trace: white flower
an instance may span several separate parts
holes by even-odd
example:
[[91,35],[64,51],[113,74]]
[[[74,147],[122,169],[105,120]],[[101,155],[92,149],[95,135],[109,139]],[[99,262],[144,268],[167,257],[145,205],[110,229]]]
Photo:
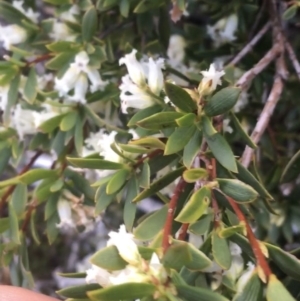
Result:
[[124,269],[117,273],[112,274],[109,278],[110,283],[114,285],[118,285],[131,282],[140,283],[148,282],[146,281],[149,280],[149,276],[145,274],[144,274],[137,268],[133,266],[127,265]]
[[161,263],[156,253],[153,253],[150,260],[149,267],[151,275],[153,276],[161,282],[164,283],[167,279],[167,273],[164,267]]
[[66,71],[61,79],[55,78],[55,88],[59,93],[60,96],[64,96],[65,95],[71,90],[75,87],[76,82],[79,76],[80,72],[77,67],[73,66],[70,66],[68,70]]
[[56,225],[58,229],[59,228],[74,228],[75,226],[75,224],[72,218],[72,212],[70,204],[70,202],[63,199],[58,200],[57,209],[60,220],[60,223]]
[[130,77],[132,81],[136,84],[140,86],[144,86],[146,83],[146,79],[144,70],[142,65],[136,58],[137,49],[133,49],[131,53],[126,55],[119,60],[119,65],[121,65],[125,64],[127,68]]
[[145,93],[130,95],[124,94],[126,93],[122,93],[120,94],[121,104],[121,109],[123,114],[128,114],[127,109],[130,108],[143,109],[153,105],[156,102],[154,102],[152,97],[149,95]]
[[169,45],[167,50],[167,54],[171,62],[172,62],[171,65],[175,65],[182,62],[184,60],[185,54],[185,48],[186,44],[185,39],[181,36],[176,34],[171,36],[169,40]]
[[88,138],[86,138],[84,142],[85,142],[86,145],[85,150],[86,148],[85,154],[86,152],[85,156],[95,153],[100,153],[102,149],[101,144],[99,144],[100,139],[102,139],[104,133],[103,130],[98,131],[100,132],[94,133],[90,133]]
[[235,40],[236,38],[234,34],[237,29],[238,23],[238,19],[236,14],[233,14],[225,18],[221,19],[213,26],[207,26],[207,32],[208,34],[214,42],[215,47],[217,47],[221,46],[221,45]]
[[85,97],[88,90],[88,82],[87,77],[84,73],[80,73],[80,74],[76,82],[76,84],[74,90],[74,95],[67,98],[69,100],[77,102],[84,104],[87,102]]
[[247,92],[248,91],[242,91],[239,96],[238,100],[233,109],[235,113],[237,113],[241,111],[248,103],[248,96],[249,96]]
[[108,242],[107,241],[107,246],[113,245],[116,246],[120,255],[125,261],[134,266],[139,265],[141,261],[141,257],[139,253],[137,245],[134,241],[133,238],[133,234],[129,233],[127,233],[125,226],[126,225],[121,225],[118,233],[113,231],[108,234],[110,238]]
[[80,14],[80,10],[78,6],[77,5],[73,5],[66,11],[65,11],[59,15],[59,18],[64,21],[75,22],[76,22],[76,20],[75,15],[79,15]]
[[230,121],[231,120],[227,118],[223,120],[223,132],[233,133],[233,128],[229,125]]
[[6,86],[0,86],[0,109],[4,112],[7,105],[8,97],[9,85],[4,85]]
[[85,280],[87,284],[96,283],[97,283],[103,287],[107,287],[107,286],[111,285],[110,276],[111,278],[112,274],[106,270],[99,267],[95,265],[92,265],[92,267],[90,269],[86,270],[86,276]]
[[162,69],[164,69],[164,59],[159,59],[155,61],[151,58],[149,58],[148,67],[148,85],[152,93],[159,95],[163,87],[164,82],[163,77]]
[[237,283],[236,289],[237,287],[237,293],[241,293],[243,290],[245,286],[250,279],[254,271],[255,266],[254,265],[252,262],[248,262],[247,265],[248,267],[246,271],[242,274]]
[[12,118],[11,116],[10,126],[16,130],[18,134],[20,140],[23,140],[25,135],[28,135],[35,134],[37,131],[35,126],[34,117],[33,111],[31,110],[22,109],[21,105],[17,104],[15,108],[12,112]]
[[96,69],[89,66],[88,65],[85,69],[85,71],[89,79],[92,84],[90,87],[90,90],[92,93],[98,90],[103,90],[108,83],[108,81],[103,81],[99,73]]
[[53,81],[54,77],[52,73],[47,73],[49,74],[43,74],[42,76],[38,76],[37,79],[37,85],[39,90],[44,90],[48,84],[48,83]]
[[237,244],[230,242],[230,249],[232,257],[232,261],[230,269],[224,272],[225,273],[223,274],[229,276],[234,282],[240,276],[244,268],[244,261],[242,255],[241,257],[242,251],[241,249]]
[[220,71],[217,71],[215,68],[214,64],[210,64],[210,66],[209,70],[205,71],[201,71],[201,73],[203,76],[203,78],[200,83],[198,89],[200,95],[206,95],[211,93],[216,89],[217,85],[221,85],[221,83],[222,83],[220,78],[225,74],[224,70]]
[[11,45],[16,45],[25,42],[27,38],[27,34],[26,30],[21,27],[17,25],[13,25],[3,26],[0,25],[0,42],[3,42],[3,46],[6,50],[10,50]]
[[49,34],[50,38],[54,40],[55,41],[73,41],[76,39],[76,35],[74,35],[68,26],[62,22],[60,22],[56,20],[54,20],[53,23],[52,30]]
[[34,23],[38,23],[38,21],[39,13],[35,12],[34,12],[32,8],[28,8],[26,11],[23,6],[24,5],[24,1],[13,1],[12,6],[17,9],[21,12]]

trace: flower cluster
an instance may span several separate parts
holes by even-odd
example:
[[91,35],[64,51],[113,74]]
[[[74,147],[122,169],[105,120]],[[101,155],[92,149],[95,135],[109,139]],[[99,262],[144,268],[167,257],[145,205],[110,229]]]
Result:
[[163,76],[162,69],[164,69],[164,60],[160,58],[156,60],[149,58],[147,62],[138,61],[136,57],[137,50],[133,49],[132,52],[119,60],[119,65],[125,64],[129,74],[122,77],[122,83],[119,87],[121,91],[120,95],[121,103],[121,109],[124,114],[127,114],[127,109],[130,108],[143,109],[156,103],[159,96],[163,88]]
[[[86,103],[86,96],[88,89],[92,92],[103,89],[107,84],[107,82],[102,80],[100,75],[97,69],[88,65],[90,61],[88,54],[84,51],[80,51],[75,57],[74,62],[70,64],[70,66],[65,73],[61,78],[55,77],[55,88],[59,93],[60,96],[66,97],[66,100],[71,101],[82,103]],[[69,92],[74,89],[73,95],[68,95]],[[90,87],[88,80],[91,82]]]
[[[121,224],[119,232],[111,232],[108,234],[110,238],[107,243],[107,246],[114,246],[117,248],[119,255],[128,263],[124,269],[115,271],[108,271],[93,264],[91,269],[86,270],[86,283],[97,283],[104,287],[132,282],[143,283],[154,283],[159,288],[159,284],[164,285],[167,280],[167,272],[161,263],[157,254],[153,253],[149,262],[142,258],[139,252],[136,242],[134,241],[134,237],[131,233],[127,233],[125,226]],[[156,291],[155,295],[158,297],[160,293]]]

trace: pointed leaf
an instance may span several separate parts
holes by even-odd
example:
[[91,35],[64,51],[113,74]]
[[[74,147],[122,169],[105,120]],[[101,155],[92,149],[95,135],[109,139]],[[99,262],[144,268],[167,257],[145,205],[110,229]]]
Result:
[[97,16],[97,12],[95,7],[93,6],[91,6],[85,13],[82,20],[82,36],[84,41],[86,42],[90,42],[93,38],[96,32],[98,24]]
[[272,274],[269,279],[268,286],[267,284],[266,297],[267,301],[277,301],[281,300],[288,301],[296,301],[284,286],[277,278],[274,274]]
[[184,148],[183,155],[183,164],[188,168],[190,168],[200,150],[201,145],[202,141],[202,132],[201,132],[198,130],[197,129],[187,144]]
[[184,171],[183,176],[184,180],[189,183],[193,183],[200,179],[203,179],[207,177],[208,176],[208,172],[203,168],[194,168],[192,169],[191,169]]
[[214,259],[217,263],[219,265],[224,269],[229,269],[231,265],[232,260],[231,257],[231,253],[226,239],[220,237],[218,232],[214,230],[212,237],[212,251]]
[[112,194],[117,192],[122,188],[126,181],[129,174],[130,174],[130,170],[126,169],[122,169],[118,171],[117,171],[109,181],[107,184],[106,189],[106,193],[108,194]]
[[72,164],[78,167],[83,168],[95,169],[106,170],[104,169],[112,170],[121,169],[125,167],[125,165],[121,163],[111,162],[113,161],[108,161],[100,159],[96,159],[78,158],[72,158],[68,157],[67,160]]

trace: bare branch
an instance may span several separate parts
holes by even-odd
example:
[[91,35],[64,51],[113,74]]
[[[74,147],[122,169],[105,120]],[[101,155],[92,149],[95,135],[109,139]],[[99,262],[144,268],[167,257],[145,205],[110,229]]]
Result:
[[281,47],[282,48],[279,44],[275,44],[265,55],[253,68],[244,73],[242,77],[236,82],[236,86],[243,88],[241,89],[246,89],[250,85],[251,81],[269,65],[276,57],[281,51]]
[[300,64],[297,58],[293,48],[292,47],[290,43],[286,40],[285,42],[285,46],[288,53],[289,57],[299,79],[300,81]]
[[250,42],[246,44],[244,48],[237,54],[233,60],[228,63],[229,64],[231,64],[236,65],[245,55],[251,51],[256,44],[270,28],[272,23],[271,21],[270,21],[266,23],[262,28],[253,38]]

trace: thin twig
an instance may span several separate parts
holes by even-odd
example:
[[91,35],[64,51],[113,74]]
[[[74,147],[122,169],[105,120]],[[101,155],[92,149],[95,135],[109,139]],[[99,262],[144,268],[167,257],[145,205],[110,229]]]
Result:
[[237,216],[239,220],[245,224],[246,228],[247,236],[257,262],[257,265],[262,268],[263,271],[267,279],[265,280],[268,280],[270,275],[272,274],[272,273],[267,261],[264,256],[257,240],[246,218],[236,202],[231,198],[227,196],[227,198],[230,204]]
[[34,60],[27,62],[26,66],[31,66],[32,64],[36,64],[40,62],[42,62],[51,58],[52,56],[53,55],[49,53],[47,54],[46,54],[36,57]]
[[285,46],[288,53],[289,57],[299,79],[300,81],[300,64],[297,58],[293,48],[292,47],[290,43],[286,40],[285,41]]
[[243,88],[241,89],[245,89],[250,85],[251,81],[269,65],[276,57],[280,52],[281,51],[281,47],[279,44],[275,44],[265,55],[255,66],[243,74],[241,78],[236,82],[236,86]]
[[172,229],[172,225],[174,216],[174,214],[177,204],[179,198],[181,193],[184,189],[186,185],[186,183],[183,178],[180,178],[180,179],[176,187],[173,195],[170,201],[166,221],[164,227],[163,233],[162,244],[163,252],[165,253],[168,249],[170,245],[170,238]]
[[263,27],[253,38],[234,58],[234,59],[229,62],[228,64],[236,65],[246,54],[250,52],[257,43],[270,28],[272,23],[273,22],[269,21]]
[[34,200],[29,206],[28,210],[27,211],[23,222],[21,227],[21,231],[24,232],[26,231],[30,221],[31,216],[33,212],[37,206],[38,204],[37,200]]
[[259,11],[257,15],[254,23],[252,27],[248,36],[248,40],[250,40],[254,34],[255,31],[259,23],[259,21],[260,21],[266,6],[267,0],[264,0]]
[[[6,203],[6,202],[8,198],[13,192],[16,186],[17,185],[13,185],[9,187],[3,195],[0,202],[0,212],[1,212]],[[21,175],[27,172],[32,166],[38,158],[38,157],[44,152],[40,150],[36,152],[36,153],[31,159],[28,163],[21,171],[18,175]]]
[[[266,103],[263,109],[256,125],[251,135],[251,138],[256,145],[260,140],[260,139],[264,132],[269,122],[277,103],[278,102],[283,89],[283,82],[281,78],[282,77],[277,76],[274,81],[274,82],[273,86]],[[252,156],[254,150],[247,146],[246,147],[241,159],[241,162],[243,166],[248,167],[251,161]]]
[[147,155],[142,157],[138,159],[136,163],[135,163],[133,167],[136,168],[142,164],[143,164],[143,163],[146,159],[150,159],[155,157],[163,153],[163,150],[159,149],[157,149],[152,152],[147,154]]
[[189,225],[189,223],[184,223],[183,225],[182,223],[181,229],[180,227],[178,238],[179,240],[183,240],[183,242],[186,238],[187,233]]

